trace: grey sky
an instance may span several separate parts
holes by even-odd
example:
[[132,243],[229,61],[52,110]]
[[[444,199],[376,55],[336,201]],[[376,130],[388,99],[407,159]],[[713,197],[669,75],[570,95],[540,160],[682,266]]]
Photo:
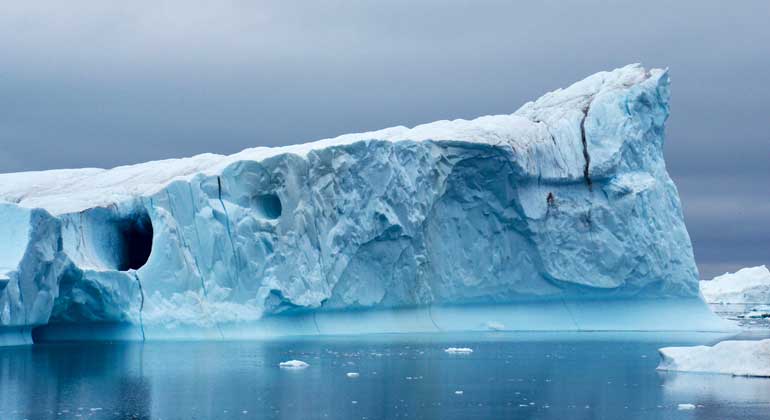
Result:
[[0,172],[91,166],[105,167],[204,152],[231,153],[251,146],[296,143],[351,132],[446,119],[512,112],[525,102],[596,72],[635,62],[671,69],[673,99],[666,151],[669,170],[679,186],[702,277],[770,261],[770,1],[579,1],[495,2],[399,1],[303,2],[291,0],[208,2],[184,1],[135,1],[120,5],[96,1],[0,2]]

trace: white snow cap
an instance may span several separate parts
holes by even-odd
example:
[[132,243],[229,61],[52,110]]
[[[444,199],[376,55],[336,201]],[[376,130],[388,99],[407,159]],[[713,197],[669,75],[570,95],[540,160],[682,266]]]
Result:
[[278,147],[255,147],[230,155],[206,153],[187,158],[161,160],[106,169],[94,168],[56,170],[0,174],[0,201],[8,201],[27,208],[43,208],[56,215],[81,211],[88,208],[101,207],[143,196],[150,196],[175,180],[188,180],[197,174],[218,175],[229,165],[241,161],[260,161],[283,154],[293,154],[304,158],[312,151],[370,140],[397,142],[401,141],[454,140],[490,144],[507,144],[518,150],[526,149],[537,143],[551,140],[549,136],[544,136],[543,126],[532,119],[542,114],[557,117],[567,109],[582,107],[582,102],[600,93],[628,87],[652,77],[660,77],[667,71],[660,69],[645,70],[640,64],[632,64],[610,71],[598,72],[564,89],[558,89],[524,105],[513,114],[482,116],[472,120],[458,119],[437,121],[412,127],[397,126],[374,131],[349,134],[302,144]]

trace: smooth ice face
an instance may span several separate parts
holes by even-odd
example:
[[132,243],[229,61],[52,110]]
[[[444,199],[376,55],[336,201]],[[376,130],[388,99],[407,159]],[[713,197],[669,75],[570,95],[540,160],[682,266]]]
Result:
[[[470,120],[440,121],[411,128],[399,127],[278,148],[253,148],[227,157],[210,154],[108,169],[63,170],[0,175],[0,231],[8,239],[0,257],[0,318],[2,326],[116,324],[138,326],[118,338],[221,337],[260,335],[247,325],[276,334],[333,332],[367,318],[365,311],[389,309],[379,324],[360,325],[360,330],[398,330],[477,329],[596,328],[710,328],[712,316],[679,317],[677,325],[653,316],[668,306],[673,312],[699,305],[696,269],[675,186],[667,174],[662,154],[664,124],[668,115],[669,81],[666,71],[632,66],[596,74],[563,90],[554,91],[508,115],[488,116]],[[467,317],[439,309],[447,305],[472,305],[477,309],[489,304],[517,306],[507,311],[486,309]],[[535,323],[521,309],[555,308]],[[596,308],[618,307],[618,317],[598,315]],[[642,302],[663,298],[687,302],[681,305]],[[294,321],[278,321],[275,315],[295,315]],[[347,319],[333,311],[352,311]],[[621,302],[615,306],[592,302]]]

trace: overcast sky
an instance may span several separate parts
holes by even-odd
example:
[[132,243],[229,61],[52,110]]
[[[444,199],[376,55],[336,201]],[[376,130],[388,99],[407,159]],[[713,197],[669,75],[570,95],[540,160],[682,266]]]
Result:
[[369,1],[154,1],[111,2],[91,1],[0,1],[0,172],[88,166],[104,167],[207,152],[232,153],[248,147],[281,145],[396,125],[412,125],[439,119],[470,118],[487,114],[511,113],[528,100],[596,72],[636,62],[652,67],[671,67],[672,112],[667,131],[667,166],[680,191],[702,278],[749,265],[770,264],[770,1],[537,1],[531,2]]

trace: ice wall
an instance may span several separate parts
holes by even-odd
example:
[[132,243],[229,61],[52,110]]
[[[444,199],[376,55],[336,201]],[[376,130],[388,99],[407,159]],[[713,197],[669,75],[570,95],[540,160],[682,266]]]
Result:
[[[255,148],[231,156],[207,155],[115,168],[0,174],[0,234],[4,239],[0,266],[0,324],[8,328],[54,324],[40,336],[57,337],[91,324],[86,335],[109,328],[112,338],[224,338],[356,330],[353,324],[373,321],[364,330],[399,331],[485,328],[484,314],[507,321],[507,329],[592,329],[611,324],[613,329],[724,329],[707,310],[697,316],[666,318],[701,311],[695,264],[676,189],[666,172],[662,153],[664,124],[668,115],[669,83],[667,72],[634,65],[592,76],[565,89],[552,92],[510,114],[432,123],[411,128],[399,127],[280,148]],[[619,313],[636,313],[621,323],[602,320],[614,303]],[[557,316],[547,323],[535,319],[544,307]]]

